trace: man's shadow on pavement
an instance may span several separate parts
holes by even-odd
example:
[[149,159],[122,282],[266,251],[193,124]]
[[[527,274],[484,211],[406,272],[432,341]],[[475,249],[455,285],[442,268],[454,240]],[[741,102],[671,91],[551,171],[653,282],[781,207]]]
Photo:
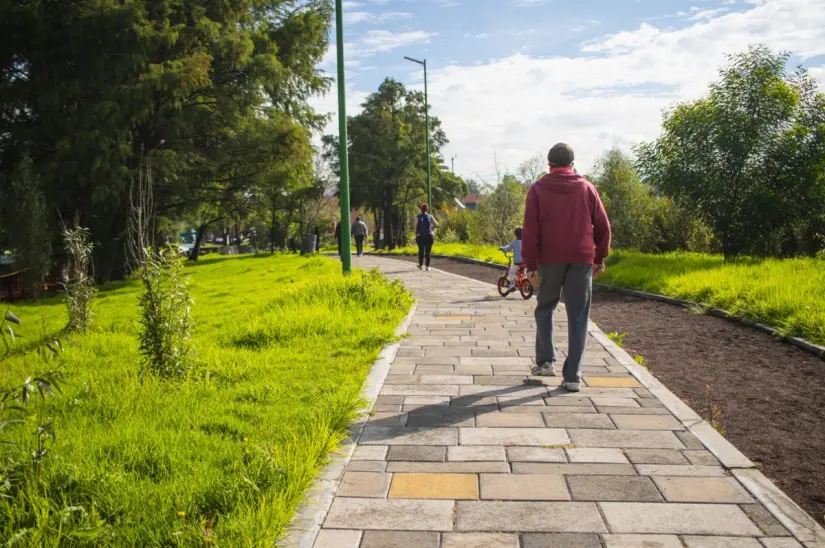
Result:
[[[527,380],[523,385],[498,387],[491,386],[489,390],[474,394],[452,397],[449,403],[429,404],[407,411],[393,412],[393,416],[370,421],[365,424],[366,429],[381,427],[394,427],[380,435],[368,432],[370,444],[378,444],[382,441],[387,441],[409,434],[410,427],[418,429],[452,427],[475,427],[475,416],[501,411],[509,407],[529,405],[546,398],[559,397],[570,393],[560,387],[547,385],[537,380]],[[523,397],[509,398],[517,395],[521,392],[526,392]],[[497,397],[508,396],[506,400],[498,402]],[[407,416],[403,427],[400,417]],[[542,405],[533,405],[537,408],[545,407]],[[541,413],[538,408],[535,413]]]

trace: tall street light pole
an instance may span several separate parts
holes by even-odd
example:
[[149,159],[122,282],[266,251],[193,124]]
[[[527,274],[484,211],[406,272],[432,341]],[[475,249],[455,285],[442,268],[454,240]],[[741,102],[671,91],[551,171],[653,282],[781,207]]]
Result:
[[431,173],[430,144],[430,135],[429,116],[428,112],[429,108],[428,100],[427,77],[427,63],[426,58],[422,61],[405,56],[404,58],[407,60],[423,66],[424,72],[425,113],[426,127],[426,155],[427,177],[427,200],[431,208],[433,207],[432,198]]
[[341,257],[343,274],[351,273],[351,250],[350,203],[347,126],[345,80],[342,0],[336,0],[337,65],[339,132],[339,148],[340,182],[339,196],[341,211]]

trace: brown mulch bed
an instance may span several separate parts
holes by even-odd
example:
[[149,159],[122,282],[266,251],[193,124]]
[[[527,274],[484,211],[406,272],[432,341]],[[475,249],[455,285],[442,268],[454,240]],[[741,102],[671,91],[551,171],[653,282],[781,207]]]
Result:
[[[713,406],[719,410],[718,420],[728,439],[758,465],[762,471],[796,502],[822,524],[825,512],[825,361],[753,329],[727,320],[693,313],[677,306],[625,296],[605,290],[595,290],[591,317],[604,332],[626,333],[623,346],[632,355],[641,355],[653,374],[704,418],[708,419],[711,405],[707,387],[712,387]],[[466,264],[445,259],[433,259],[432,267],[494,284],[502,272],[489,267]],[[411,257],[392,257],[404,260],[417,260]]]

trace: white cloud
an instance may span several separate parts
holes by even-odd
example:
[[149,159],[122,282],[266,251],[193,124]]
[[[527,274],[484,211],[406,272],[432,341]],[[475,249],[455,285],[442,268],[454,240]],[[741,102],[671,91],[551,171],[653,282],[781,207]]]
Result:
[[[436,33],[422,31],[394,32],[386,30],[370,30],[360,35],[357,40],[345,43],[344,49],[348,65],[351,61],[361,58],[374,56],[375,54],[388,52],[398,48],[416,44],[429,43]],[[326,53],[320,65],[322,69],[331,70],[335,67],[337,52],[337,48],[333,43]]]
[[377,13],[361,11],[348,12],[344,11],[344,19],[345,25],[350,24],[366,23],[373,24],[380,24],[392,21],[403,20],[412,18],[412,14],[407,12],[395,12]]
[[512,0],[512,4],[517,7],[536,7],[544,5],[547,3],[547,0]]
[[716,16],[724,13],[730,10],[723,7],[721,8],[703,10],[699,10],[694,12],[690,19],[692,20],[696,20],[711,19]]
[[[430,101],[451,142],[444,152],[445,158],[457,154],[456,171],[470,177],[476,172],[489,180],[494,172],[494,154],[503,168],[515,169],[521,161],[561,140],[574,146],[581,171],[589,168],[596,156],[614,144],[627,149],[634,143],[654,138],[660,133],[661,111],[676,102],[706,94],[707,84],[716,79],[726,54],[744,51],[751,44],[764,43],[776,50],[788,50],[806,60],[825,55],[825,3],[820,0],[752,0],[738,12],[709,15],[676,29],[644,23],[634,30],[625,30],[582,45],[578,56],[538,57],[521,53],[466,65],[453,65],[430,71]],[[814,77],[825,78],[825,64],[819,62],[809,68]],[[388,47],[401,37],[374,37]],[[428,36],[418,35],[417,39],[429,40]]]

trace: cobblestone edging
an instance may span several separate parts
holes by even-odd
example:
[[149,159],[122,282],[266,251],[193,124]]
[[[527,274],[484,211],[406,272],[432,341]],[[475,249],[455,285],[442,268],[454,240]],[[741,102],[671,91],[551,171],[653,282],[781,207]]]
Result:
[[[810,342],[800,337],[784,336],[776,329],[764,324],[743,319],[723,309],[708,307],[702,304],[657,294],[623,288],[607,284],[595,283],[594,287],[605,289],[621,294],[678,306],[684,308],[697,308],[703,310],[704,314],[736,322],[760,331],[825,360],[825,347]],[[499,264],[463,257],[433,254],[434,257],[452,260],[463,263],[489,267],[504,271],[506,267]],[[384,256],[393,257],[388,254]],[[405,256],[413,256],[409,254]]]
[[[291,522],[286,535],[276,546],[286,548],[312,548],[319,533],[324,520],[340,484],[344,471],[349,463],[374,405],[401,344],[400,340],[392,344],[387,345],[382,349],[370,370],[361,392],[365,405],[359,412],[359,417],[350,425],[350,436],[333,456],[307,493],[304,503]],[[414,303],[410,311],[395,331],[397,337],[404,335],[413,319],[418,305]]]

